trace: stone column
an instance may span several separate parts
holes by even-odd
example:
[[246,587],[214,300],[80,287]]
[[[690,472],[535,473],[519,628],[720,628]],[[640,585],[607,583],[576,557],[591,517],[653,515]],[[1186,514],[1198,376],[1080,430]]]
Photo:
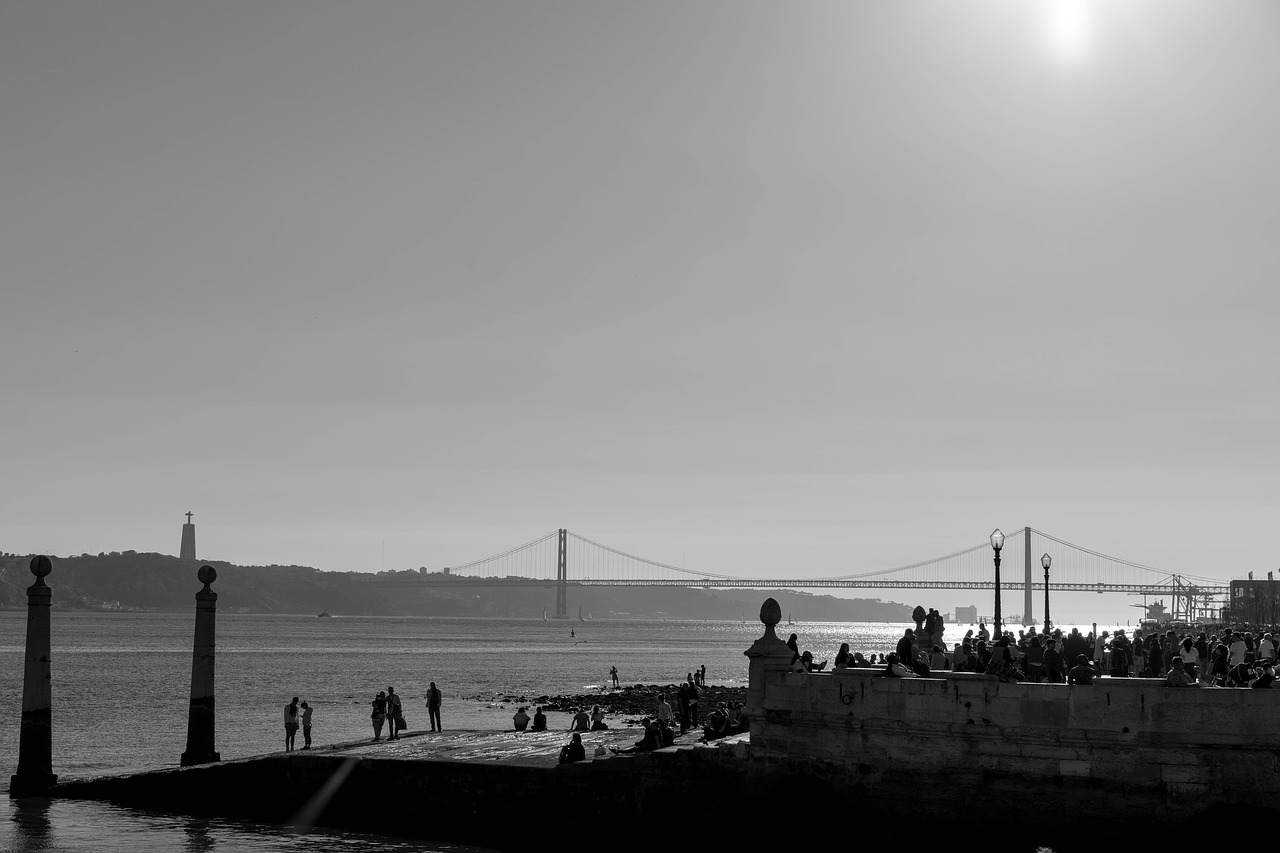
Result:
[[754,740],[760,724],[764,721],[764,707],[769,671],[789,671],[793,652],[775,633],[774,628],[781,620],[781,607],[775,599],[769,598],[762,605],[759,618],[765,627],[765,633],[744,653],[749,659],[749,681],[747,699],[744,710],[751,722],[752,739]]
[[196,611],[188,726],[187,747],[181,758],[181,765],[186,766],[219,761],[221,756],[215,750],[215,624],[217,595],[209,587],[216,579],[216,570],[207,564],[198,570],[198,579],[204,586],[196,595]]
[[48,556],[35,556],[30,563],[30,570],[37,580],[27,589],[28,613],[19,755],[16,774],[11,777],[10,798],[46,795],[58,779],[52,772],[51,696],[51,588],[43,581],[53,568]]

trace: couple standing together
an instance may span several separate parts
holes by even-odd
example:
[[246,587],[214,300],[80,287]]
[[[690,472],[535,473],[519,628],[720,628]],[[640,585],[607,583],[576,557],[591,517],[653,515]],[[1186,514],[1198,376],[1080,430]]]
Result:
[[[399,739],[399,732],[407,728],[404,720],[401,699],[393,687],[388,687],[385,693],[380,691],[373,701],[371,719],[374,734],[373,741],[381,741],[381,731],[385,722],[390,722],[390,730],[388,740]],[[440,710],[442,695],[433,680],[427,692],[426,706],[429,713],[431,732],[442,731],[440,720]]]
[[284,710],[284,718],[286,737],[286,751],[294,751],[295,737],[301,722],[304,736],[304,749],[311,749],[311,730],[312,710],[307,702],[299,702],[299,698],[295,696]]

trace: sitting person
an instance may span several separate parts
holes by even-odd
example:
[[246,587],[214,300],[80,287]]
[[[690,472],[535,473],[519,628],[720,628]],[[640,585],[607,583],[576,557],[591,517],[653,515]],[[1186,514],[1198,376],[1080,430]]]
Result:
[[793,661],[792,670],[796,672],[819,672],[824,670],[827,664],[825,660],[819,664],[815,664],[813,660],[813,654],[809,651],[804,651],[799,658]]
[[941,646],[935,644],[932,648],[932,654],[929,663],[930,670],[944,670],[948,668],[947,660]]
[[659,743],[658,748],[664,748],[674,745],[674,733],[671,728],[665,720],[660,720],[657,722],[658,738]]
[[1180,655],[1172,657],[1171,668],[1166,677],[1165,682],[1165,686],[1178,688],[1185,687],[1192,687],[1196,686],[1195,679],[1186,672],[1183,659]]
[[863,656],[861,652],[856,652],[852,655],[851,666],[859,668],[866,668],[871,666],[871,663]]
[[728,722],[727,715],[724,710],[723,703],[720,706],[713,710],[708,717],[704,727],[703,741],[709,741],[722,738],[727,734]]
[[526,730],[530,720],[525,707],[520,707],[513,716],[514,726],[515,731],[522,731]]
[[574,715],[571,722],[570,731],[589,731],[590,727],[590,719],[584,709],[578,709]]
[[595,705],[590,716],[590,731],[596,731],[608,729],[608,725],[604,722],[605,715],[598,705]]
[[748,731],[749,722],[744,710],[744,705],[741,701],[734,703],[730,703],[731,706],[729,727],[726,733],[730,735],[736,734]]
[[885,675],[892,677],[914,678],[918,677],[916,673],[903,665],[899,660],[896,652],[889,653],[886,659],[886,668]]
[[624,749],[611,748],[614,754],[652,751],[661,747],[661,736],[656,725],[652,725],[649,717],[641,718],[641,724],[644,729],[644,733],[641,739],[632,746]]
[[585,749],[582,743],[580,733],[575,732],[572,736],[571,742],[563,747],[560,754],[560,764],[574,763],[585,760]]
[[547,719],[541,707],[536,707],[532,722],[531,731],[545,731],[547,728]]
[[1086,655],[1082,654],[1078,654],[1076,660],[1076,666],[1073,667],[1068,674],[1068,684],[1074,685],[1091,686],[1094,682],[1094,678],[1097,673]]
[[851,660],[848,643],[842,643],[835,658],[833,666],[834,669],[843,669],[849,667]]
[[1258,677],[1251,683],[1250,687],[1254,689],[1267,689],[1272,688],[1275,677],[1274,669],[1270,659],[1264,659]]

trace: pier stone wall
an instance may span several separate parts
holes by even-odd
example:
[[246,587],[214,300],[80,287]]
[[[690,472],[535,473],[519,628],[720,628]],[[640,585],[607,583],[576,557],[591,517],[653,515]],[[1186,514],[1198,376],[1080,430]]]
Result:
[[1192,811],[1214,804],[1273,806],[1280,793],[1276,771],[1280,745],[1280,692],[1271,690],[1168,688],[1156,679],[1100,679],[1092,686],[1000,682],[996,677],[960,673],[925,679],[885,677],[882,669],[853,669],[822,673],[795,673],[788,668],[753,666],[751,695],[761,697],[750,712],[752,756],[775,760],[816,759],[843,768],[847,778],[872,792],[880,784],[889,797],[905,796],[925,778],[945,779],[949,788],[968,782],[987,792],[995,788],[1024,792],[1049,780],[1059,787],[1073,780],[1084,782],[1085,801],[1094,801],[1101,784],[1132,800],[1135,810]]

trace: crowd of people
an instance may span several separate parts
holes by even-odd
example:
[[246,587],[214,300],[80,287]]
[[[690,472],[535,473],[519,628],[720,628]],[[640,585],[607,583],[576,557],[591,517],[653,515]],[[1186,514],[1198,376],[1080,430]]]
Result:
[[[1171,687],[1229,687],[1271,688],[1276,678],[1274,667],[1279,649],[1276,630],[1222,627],[1214,633],[1202,628],[1135,630],[1130,638],[1126,630],[1081,633],[1077,628],[1039,632],[1033,627],[1016,631],[1004,630],[994,637],[983,622],[976,631],[970,629],[949,653],[941,643],[930,643],[926,649],[917,641],[917,632],[907,628],[891,653],[851,653],[848,642],[841,645],[834,659],[833,669],[883,667],[885,675],[900,677],[927,677],[939,670],[992,674],[1006,681],[1088,684],[1100,676],[1158,678]],[[812,653],[799,650],[795,633],[788,639],[795,671],[823,671],[827,661],[814,665]]]

